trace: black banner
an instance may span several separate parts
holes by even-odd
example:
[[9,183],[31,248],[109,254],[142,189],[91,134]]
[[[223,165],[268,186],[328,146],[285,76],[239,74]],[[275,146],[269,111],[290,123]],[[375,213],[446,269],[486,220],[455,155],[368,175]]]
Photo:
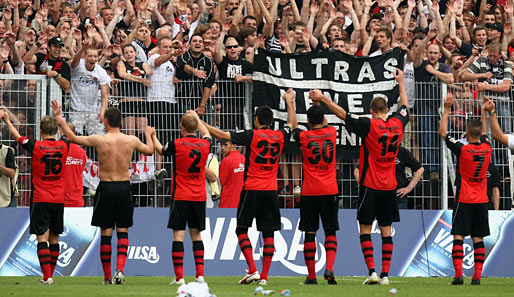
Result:
[[[307,129],[307,124],[306,110],[313,104],[307,93],[312,89],[320,89],[324,94],[346,110],[352,113],[362,115],[369,115],[370,102],[374,96],[381,95],[387,99],[389,107],[394,110],[399,97],[398,86],[393,74],[396,68],[403,69],[404,52],[396,48],[386,54],[374,57],[360,57],[352,56],[330,49],[301,54],[283,54],[271,52],[260,49],[254,60],[253,87],[253,108],[267,104],[274,110],[275,128],[283,127],[287,119],[287,112],[285,102],[281,97],[288,88],[292,88],[296,93],[296,111],[300,128]],[[338,130],[338,155],[348,158],[358,157],[359,138],[346,130],[344,121],[331,114],[325,107],[327,122]]]

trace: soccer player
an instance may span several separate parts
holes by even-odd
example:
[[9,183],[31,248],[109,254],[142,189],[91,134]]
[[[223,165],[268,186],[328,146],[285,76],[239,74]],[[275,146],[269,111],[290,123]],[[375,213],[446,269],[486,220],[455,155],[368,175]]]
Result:
[[[218,139],[231,141],[232,143],[246,146],[245,182],[241,195],[237,212],[237,224],[236,233],[238,237],[239,245],[249,267],[244,276],[238,283],[247,284],[257,281],[259,285],[268,285],[268,274],[274,252],[274,231],[279,230],[281,225],[277,189],[277,173],[280,155],[284,147],[285,141],[290,138],[291,130],[296,128],[297,124],[295,109],[295,95],[292,89],[288,89],[283,97],[287,105],[287,124],[284,128],[272,131],[273,113],[269,106],[259,106],[255,112],[254,125],[255,129],[235,132],[226,132],[204,123],[211,134]],[[258,231],[262,232],[264,240],[262,272],[258,274],[253,257],[253,249],[247,233],[255,217]]]
[[[374,97],[370,104],[372,118],[362,117],[347,112],[341,107],[322,94],[320,90],[310,90],[310,97],[315,101],[321,101],[337,116],[345,121],[347,129],[361,137],[359,176],[359,207],[357,211],[357,218],[359,222],[361,247],[369,273],[363,284],[374,284],[389,285],[388,276],[393,249],[393,243],[391,235],[391,229],[392,222],[399,221],[399,213],[396,202],[396,189],[397,183],[395,175],[396,163],[396,158],[403,134],[404,127],[409,122],[408,109],[408,101],[405,89],[403,72],[398,69],[394,75],[398,83],[400,92],[400,98],[397,111],[389,117],[387,115],[389,110],[386,99],[380,96]],[[372,223],[376,217],[382,235],[382,271],[379,279],[375,269],[371,236]]]
[[[185,228],[187,224],[192,242],[196,271],[196,282],[204,283],[204,247],[200,231],[205,230],[205,216],[206,200],[205,167],[211,146],[211,141],[209,132],[199,119],[195,111],[188,111],[180,120],[181,138],[170,141],[163,147],[157,138],[155,132],[152,136],[156,149],[159,154],[172,157],[174,166],[171,192],[172,200],[168,224],[168,228],[173,229],[172,259],[176,278],[169,284],[176,284],[181,285],[185,284],[183,273],[183,267]],[[200,130],[201,139],[196,137],[196,130]]]
[[499,125],[495,106],[494,102],[488,98],[484,97],[485,102],[484,105],[485,110],[488,111],[489,115],[492,137],[497,141],[508,147],[508,149],[514,150],[514,134],[504,134],[501,129]]
[[[70,143],[68,154],[64,168],[65,188],[65,199],[64,203],[65,207],[84,207],[84,200],[82,195],[83,189],[83,180],[82,176],[86,161],[86,151],[81,147],[73,143]],[[66,122],[72,131],[75,131],[75,126],[70,122]],[[64,139],[65,138],[63,129],[60,129]]]
[[[101,227],[100,255],[104,274],[104,284],[124,284],[124,269],[129,244],[128,233],[128,228],[133,225],[133,206],[129,170],[130,163],[134,150],[146,155],[153,155],[154,149],[152,138],[153,128],[148,126],[145,128],[146,144],[142,143],[136,136],[128,136],[120,132],[122,115],[119,109],[112,107],[107,109],[104,114],[104,123],[107,133],[102,135],[77,136],[68,126],[61,112],[61,106],[53,99],[51,105],[60,127],[65,133],[69,140],[77,144],[89,147],[95,147],[98,153],[99,163],[99,174],[100,182],[97,188],[95,198],[95,204],[91,225]],[[115,227],[118,239],[117,246],[117,267],[113,278],[111,274],[111,239]]]
[[55,118],[46,116],[41,120],[41,135],[43,140],[37,141],[20,135],[9,119],[9,112],[5,110],[0,110],[0,115],[6,124],[12,137],[32,155],[32,182],[33,186],[30,209],[30,233],[37,235],[37,252],[43,276],[39,281],[40,284],[53,284],[52,276],[59,256],[59,236],[63,231],[64,225],[63,221],[65,188],[63,167],[66,161],[70,143],[66,140],[56,140],[58,125]]
[[471,284],[480,285],[481,274],[485,256],[483,237],[490,235],[488,220],[488,205],[489,199],[487,195],[487,171],[491,159],[492,147],[487,135],[486,113],[483,104],[482,111],[482,122],[477,119],[469,119],[466,125],[466,137],[468,141],[466,145],[448,135],[448,120],[453,101],[453,95],[449,92],[445,99],[443,112],[440,124],[439,134],[445,140],[447,147],[458,157],[458,167],[457,188],[454,201],[452,224],[452,234],[454,238],[452,252],[453,263],[455,270],[455,277],[451,283],[453,285],[460,285],[464,283],[463,278],[462,267],[464,254],[463,243],[465,236],[471,235],[473,241],[475,270]]
[[318,105],[312,105],[307,112],[307,119],[310,130],[305,131],[298,128],[294,130],[294,138],[301,148],[303,159],[303,170],[304,174],[300,206],[300,220],[299,229],[305,232],[304,254],[308,275],[303,284],[317,284],[315,265],[316,244],[315,240],[316,232],[319,227],[319,218],[321,217],[325,234],[325,245],[327,261],[324,277],[330,284],[337,284],[333,271],[333,266],[337,251],[337,241],[336,232],[339,228],[338,219],[338,190],[335,165],[336,161],[335,153],[337,130],[333,127],[327,126],[322,108]]

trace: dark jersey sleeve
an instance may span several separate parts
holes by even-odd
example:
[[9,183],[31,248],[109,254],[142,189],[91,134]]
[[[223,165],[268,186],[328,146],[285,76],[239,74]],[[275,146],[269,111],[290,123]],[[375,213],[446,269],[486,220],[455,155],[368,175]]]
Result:
[[409,121],[409,116],[408,107],[407,107],[403,105],[394,113],[390,116],[399,119],[402,123],[404,128],[406,126]]
[[36,140],[30,139],[24,136],[22,136],[18,141],[23,147],[26,150],[31,154],[32,154],[35,148]]
[[245,60],[241,61],[243,62],[243,69],[242,74],[245,75],[253,73],[253,64],[252,64]]
[[187,53],[186,53],[177,58],[176,67],[176,75],[179,79],[184,80],[190,79],[192,77],[186,73],[185,70],[185,65],[187,65],[187,63],[185,59]]
[[296,128],[293,132],[293,136],[297,144],[300,145],[300,135],[303,130],[298,128]]
[[8,149],[7,154],[5,158],[5,167],[12,169],[16,169],[14,153],[14,150],[12,149]]
[[491,147],[491,143],[489,137],[485,134],[481,136],[480,139],[481,143],[486,143],[490,145]]
[[283,126],[285,127],[279,130],[283,133],[285,142],[289,141],[291,136],[292,132],[290,127],[286,125],[287,126]]
[[61,69],[59,72],[61,75],[63,77],[69,81],[71,82],[71,71],[70,67],[67,62],[65,62],[63,61]]
[[209,143],[209,151],[211,149],[212,145],[212,138],[210,137],[204,137],[203,139],[207,140]]
[[445,138],[445,141],[448,148],[458,157],[459,157],[461,150],[464,145],[464,144],[460,142],[449,134],[447,134]]
[[243,130],[245,131],[240,131],[230,132],[231,137],[231,141],[232,143],[246,146],[250,146],[253,136],[253,131],[251,130]]
[[213,85],[215,81],[215,74],[214,63],[213,61],[209,59],[210,63],[210,70],[208,71],[206,71],[208,76],[205,81],[204,83],[204,87],[212,88]]
[[363,137],[367,136],[370,130],[371,124],[371,122],[369,118],[365,117],[361,117],[353,114],[347,113],[347,116],[345,122],[346,122],[346,126],[348,130],[357,134],[358,136]]
[[165,144],[165,145],[162,149],[163,156],[172,156],[175,152],[175,142],[174,140]]
[[493,188],[495,187],[500,188],[500,176],[497,168],[491,161],[488,168],[488,170],[491,175],[489,179],[488,178],[488,183],[490,183],[490,187]]
[[405,149],[404,152],[405,161],[406,167],[411,168],[413,175],[415,171],[416,171],[423,166],[420,163],[409,150]]

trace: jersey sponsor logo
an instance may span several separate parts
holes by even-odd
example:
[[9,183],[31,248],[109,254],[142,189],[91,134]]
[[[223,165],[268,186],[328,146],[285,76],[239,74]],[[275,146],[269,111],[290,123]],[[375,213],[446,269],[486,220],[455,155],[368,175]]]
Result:
[[[206,217],[206,229],[201,233],[205,248],[204,260],[235,261],[233,260],[246,261],[238,246],[238,240],[235,231],[237,224],[237,219],[233,218],[217,217],[215,222],[211,222],[211,218]],[[275,252],[272,261],[279,262],[293,272],[300,274],[307,274],[307,268],[305,265],[303,255],[303,232],[298,230],[299,218],[295,223],[286,217],[281,217],[282,229],[274,233],[275,243]],[[259,233],[254,224],[248,231],[248,235],[253,247],[253,257],[257,261],[262,257],[262,246],[258,249]],[[316,261],[315,268],[317,272],[324,268],[326,261],[326,252],[322,243],[318,242],[318,246],[315,257]]]
[[453,143],[457,143],[459,141],[454,138],[455,137],[450,137],[449,141]]
[[359,119],[360,117],[358,115],[354,114],[350,114],[350,117],[354,119]]
[[244,164],[245,163],[239,163],[239,167],[234,169],[234,173],[244,172],[245,167]]
[[407,113],[406,108],[402,108],[400,112],[400,114],[404,117],[408,116],[407,115]]
[[25,144],[29,142],[29,140],[30,139],[26,138],[22,141],[22,144]]
[[129,246],[127,253],[129,261],[130,260],[144,260],[149,263],[152,264],[159,262],[160,258],[160,256],[157,251],[157,247],[155,246]]
[[84,161],[82,159],[78,159],[68,156],[66,160],[65,166],[66,165],[83,165]]

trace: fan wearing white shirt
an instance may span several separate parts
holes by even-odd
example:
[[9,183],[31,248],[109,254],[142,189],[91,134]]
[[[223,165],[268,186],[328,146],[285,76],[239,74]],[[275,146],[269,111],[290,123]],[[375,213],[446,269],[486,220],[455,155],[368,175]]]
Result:
[[496,110],[496,106],[492,100],[484,96],[485,103],[484,106],[485,110],[487,110],[489,114],[491,132],[494,139],[499,142],[508,147],[509,150],[514,150],[514,134],[504,134],[501,129],[499,125]]
[[[104,117],[104,113],[108,106],[109,86],[111,79],[103,68],[97,64],[99,55],[96,47],[90,46],[87,40],[82,43],[82,46],[75,56],[71,64],[71,82],[70,121],[75,125],[77,133],[90,135],[97,134],[104,134],[104,128],[103,123]],[[101,101],[97,95],[99,89],[101,93]],[[85,59],[81,59],[84,54]]]

